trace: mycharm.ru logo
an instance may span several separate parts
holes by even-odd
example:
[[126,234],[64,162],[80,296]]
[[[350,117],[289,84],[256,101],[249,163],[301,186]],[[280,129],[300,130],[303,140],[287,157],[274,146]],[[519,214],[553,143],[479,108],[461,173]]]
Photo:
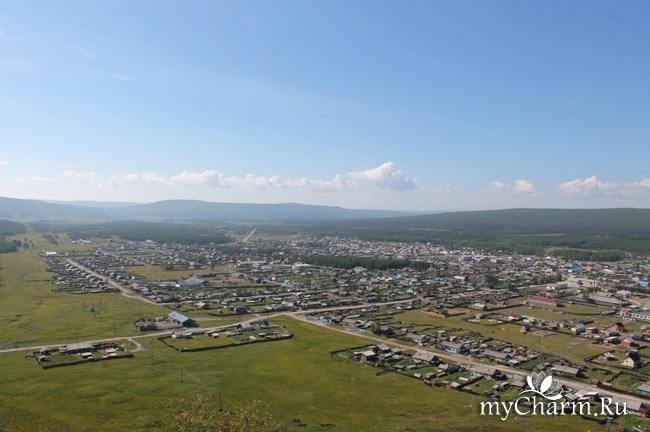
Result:
[[623,402],[613,402],[612,397],[602,397],[600,407],[594,406],[588,401],[561,401],[564,391],[561,383],[550,375],[541,372],[533,373],[525,378],[529,388],[522,391],[519,398],[513,401],[493,401],[480,403],[481,408],[480,415],[498,416],[503,421],[507,420],[511,414],[519,416],[536,415],[556,416],[569,415],[589,416],[598,417],[627,415],[627,404]]

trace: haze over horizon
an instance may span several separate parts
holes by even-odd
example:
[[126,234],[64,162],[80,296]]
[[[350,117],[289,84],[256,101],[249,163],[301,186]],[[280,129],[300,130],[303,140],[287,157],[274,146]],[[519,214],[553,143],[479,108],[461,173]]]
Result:
[[146,202],[180,199],[235,203],[300,203],[350,208],[412,211],[475,210],[514,208],[650,208],[650,178],[645,157],[650,139],[650,57],[648,53],[650,4],[646,2],[562,1],[535,2],[470,0],[462,2],[415,1],[404,4],[386,1],[182,2],[60,2],[8,0],[0,13],[0,142],[0,196],[40,200]]

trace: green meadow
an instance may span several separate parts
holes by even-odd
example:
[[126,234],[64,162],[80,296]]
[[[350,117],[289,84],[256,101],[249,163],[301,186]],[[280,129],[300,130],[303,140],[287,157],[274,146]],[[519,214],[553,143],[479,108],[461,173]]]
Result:
[[[377,368],[330,356],[330,352],[368,344],[364,338],[339,333],[288,317],[274,317],[273,322],[285,327],[295,335],[292,339],[198,352],[178,352],[152,337],[139,340],[145,349],[134,353],[135,357],[42,370],[27,351],[0,353],[0,431],[125,431],[175,430],[165,422],[170,414],[162,403],[165,398],[191,398],[198,393],[213,394],[226,408],[246,405],[261,399],[273,407],[279,420],[295,431],[444,431],[553,430],[593,430],[598,424],[573,417],[524,417],[503,422],[496,417],[479,416],[482,398],[468,393],[428,387],[417,380],[393,373],[381,373]],[[143,316],[160,316],[169,312],[166,308],[111,294],[76,295],[52,292],[51,275],[33,250],[0,256],[0,344],[3,349],[120,337],[127,338],[134,335],[133,321]]]

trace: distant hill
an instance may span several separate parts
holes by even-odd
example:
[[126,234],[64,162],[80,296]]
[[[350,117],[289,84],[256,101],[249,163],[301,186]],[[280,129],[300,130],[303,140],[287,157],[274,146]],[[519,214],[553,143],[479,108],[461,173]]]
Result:
[[65,203],[60,202],[56,203],[34,200],[27,200],[8,198],[0,198],[0,218],[19,220],[86,220],[90,221],[131,220],[185,221],[204,222],[251,220],[260,221],[311,221],[331,219],[394,217],[413,213],[378,210],[357,210],[338,207],[296,204],[253,204],[219,203],[191,200],[174,200],[162,201],[146,204],[131,204],[110,202],[103,206],[101,202],[90,202]]
[[115,219],[153,219],[207,221],[240,220],[269,220],[273,221],[343,219],[358,218],[375,218],[404,215],[409,213],[392,211],[374,210],[363,210],[347,209],[339,207],[297,204],[293,203],[277,204],[257,204],[219,203],[191,200],[168,200],[154,203],[107,209],[103,210]]
[[71,205],[84,207],[99,208],[107,208],[124,207],[138,205],[138,203],[130,202],[106,201],[63,201],[49,200],[45,200],[44,202],[56,204]]
[[554,233],[587,232],[601,233],[608,232],[645,232],[650,236],[650,209],[615,208],[613,209],[509,209],[484,211],[450,212],[444,213],[403,217],[385,218],[378,220],[363,219],[343,222],[346,226],[359,226],[393,228],[461,230],[488,230],[493,231],[506,230],[511,232],[516,231],[528,233]]
[[[489,211],[453,212],[438,214],[376,219],[363,219],[314,222],[293,228],[320,235],[337,235],[377,241],[418,242],[429,242],[455,247],[462,247],[536,255],[552,252],[576,259],[614,260],[628,253],[645,255],[650,253],[650,209],[509,209]],[[269,227],[277,232],[283,228]]]
[[72,220],[76,221],[83,220],[97,220],[106,219],[107,215],[100,209],[96,209],[66,204],[56,204],[35,200],[28,200],[0,197],[0,218],[19,220]]

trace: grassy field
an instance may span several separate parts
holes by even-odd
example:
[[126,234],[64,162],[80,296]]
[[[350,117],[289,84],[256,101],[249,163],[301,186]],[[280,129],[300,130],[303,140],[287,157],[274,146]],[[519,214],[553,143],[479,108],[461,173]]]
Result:
[[[304,426],[295,429],[309,431],[332,430],[521,430],[522,426],[535,431],[560,426],[568,430],[581,430],[585,427],[578,418],[528,418],[505,423],[495,418],[479,416],[477,411],[482,398],[464,393],[426,387],[416,380],[390,373],[377,375],[375,368],[330,358],[329,351],[362,344],[363,340],[350,336],[336,335],[327,330],[287,318],[279,321],[295,332],[295,338],[277,343],[256,344],[233,349],[181,354],[157,342],[152,361],[148,350],[132,359],[59,368],[43,371],[30,359],[19,353],[0,355],[0,373],[4,376],[0,401],[0,418],[9,418],[15,426],[11,430],[34,430],[31,415],[36,414],[35,423],[55,431],[60,430],[156,430],[161,426],[159,419],[164,412],[159,402],[165,397],[189,397],[196,392],[221,393],[225,406],[236,406],[258,398],[269,402],[291,430],[295,418]],[[14,412],[13,406],[21,406],[21,410]]]
[[[495,417],[479,416],[479,405],[483,398],[466,393],[428,387],[417,380],[393,373],[378,373],[377,369],[348,360],[333,359],[329,352],[368,344],[367,340],[285,317],[277,317],[272,320],[294,333],[294,338],[280,342],[252,344],[235,348],[195,352],[178,352],[153,338],[143,340],[144,351],[134,351],[134,358],[42,370],[26,352],[0,353],[0,431],[120,431],[127,430],[142,431],[161,430],[167,411],[160,402],[165,398],[190,398],[199,391],[220,394],[225,407],[238,407],[259,399],[271,404],[289,431],[362,431],[427,430],[481,431],[548,430],[562,428],[567,431],[593,429],[598,425],[572,417],[526,417],[504,422]],[[112,294],[80,296],[64,293],[51,293],[50,275],[33,250],[0,256],[0,343],[5,349],[17,346],[46,345],[112,337],[128,337],[134,334],[132,322],[142,316],[162,316],[168,309]],[[420,312],[407,312],[416,321],[431,324],[433,320]],[[97,313],[88,311],[92,303]]]

